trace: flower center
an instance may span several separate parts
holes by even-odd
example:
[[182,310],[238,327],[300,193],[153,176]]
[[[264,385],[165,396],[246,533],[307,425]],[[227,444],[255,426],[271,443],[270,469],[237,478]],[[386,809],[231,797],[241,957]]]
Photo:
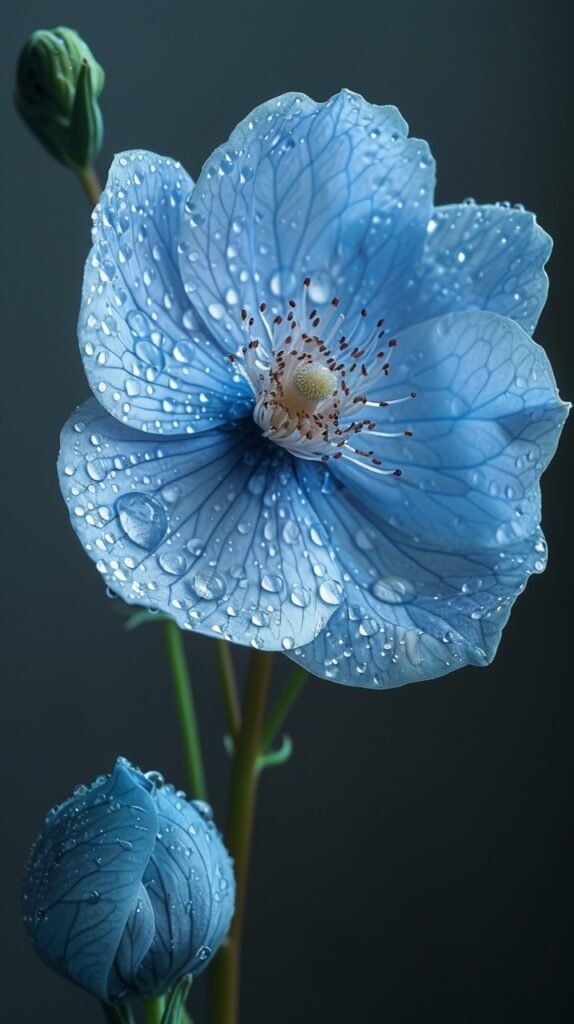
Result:
[[303,363],[297,370],[292,381],[299,397],[309,402],[317,403],[326,399],[335,392],[337,384],[337,377],[327,366],[321,363],[314,364]]
[[[315,308],[308,311],[308,290],[311,279],[305,278],[300,301],[289,299],[287,314],[271,317],[266,303],[261,303],[254,316],[242,309],[242,326],[250,341],[235,355],[228,357],[247,380],[255,396],[254,418],[265,437],[301,458],[326,461],[345,458],[376,473],[402,475],[400,470],[384,467],[376,452],[351,443],[364,431],[374,437],[411,436],[411,431],[381,432],[372,416],[389,406],[415,397],[414,393],[389,401],[370,401],[365,393],[378,377],[389,375],[391,351],[397,346],[396,338],[384,342],[384,320],[380,317],[374,324],[364,308],[347,330],[345,315],[339,311],[340,301],[335,297],[319,311]],[[365,416],[357,417],[364,410],[377,410]]]

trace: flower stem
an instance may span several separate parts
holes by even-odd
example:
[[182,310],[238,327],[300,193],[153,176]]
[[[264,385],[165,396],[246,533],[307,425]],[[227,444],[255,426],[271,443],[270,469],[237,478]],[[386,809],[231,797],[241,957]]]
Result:
[[147,1024],[161,1024],[162,1019],[165,1006],[165,1001],[163,997],[156,998],[143,999],[144,1016]]
[[187,665],[182,634],[178,626],[171,620],[164,623],[164,630],[182,736],[189,786],[192,797],[205,800],[207,793],[199,733],[193,695]]
[[223,697],[227,727],[230,736],[235,742],[240,729],[241,719],[241,714],[234,667],[230,646],[226,640],[216,639],[215,644],[216,659],[221,691]]
[[88,199],[93,206],[97,205],[101,191],[101,186],[97,174],[92,164],[87,167],[77,169],[77,173],[85,193]]
[[228,940],[217,956],[211,971],[210,1010],[210,1024],[238,1024],[241,945],[245,908],[249,864],[258,781],[257,763],[261,747],[261,739],[273,656],[272,652],[255,651],[252,657],[246,686],[241,727],[237,737],[232,770],[226,843],[235,864],[236,892],[236,908]]
[[120,1004],[111,1004],[101,1001],[101,1006],[105,1017],[108,1024],[135,1024],[134,1019],[130,1005],[126,1003]]
[[299,667],[292,672],[285,688],[277,699],[267,719],[263,730],[261,744],[261,754],[266,753],[271,747],[287,716],[304,685],[308,676],[307,669]]

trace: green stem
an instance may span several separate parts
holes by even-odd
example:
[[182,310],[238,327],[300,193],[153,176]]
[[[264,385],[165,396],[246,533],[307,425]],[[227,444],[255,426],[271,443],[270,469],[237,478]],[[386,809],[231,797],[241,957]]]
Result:
[[102,1001],[101,1006],[105,1017],[108,1024],[135,1024],[132,1012],[128,1003],[118,1004],[109,1004]]
[[204,800],[207,798],[207,793],[199,733],[195,708],[181,631],[174,621],[170,620],[164,623],[164,629],[170,666],[173,680],[175,696],[180,723],[190,791],[192,797]]
[[218,639],[215,643],[216,660],[221,691],[223,697],[226,721],[229,734],[235,742],[240,729],[241,719],[241,714],[234,667],[230,646],[227,641]]
[[291,674],[285,688],[277,699],[266,721],[262,734],[261,753],[269,751],[287,716],[303,687],[308,676],[307,669],[298,667]]
[[235,865],[236,891],[236,904],[234,917],[228,939],[217,956],[210,973],[210,1024],[238,1024],[241,944],[246,901],[247,884],[257,790],[258,775],[257,766],[273,657],[273,652],[254,651],[246,685],[241,728],[237,738],[232,770],[226,843]]
[[97,205],[101,192],[101,186],[97,174],[92,164],[85,168],[78,168],[77,173],[85,193],[88,199],[93,206]]
[[165,1006],[165,1000],[163,997],[143,999],[144,1017],[147,1024],[161,1024]]

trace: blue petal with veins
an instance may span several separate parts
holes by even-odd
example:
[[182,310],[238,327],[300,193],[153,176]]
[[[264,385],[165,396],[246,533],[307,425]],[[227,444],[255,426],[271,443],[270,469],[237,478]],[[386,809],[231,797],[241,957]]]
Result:
[[152,434],[182,434],[208,429],[227,420],[230,414],[246,414],[254,401],[243,380],[237,377],[218,344],[186,297],[178,265],[180,249],[179,227],[183,205],[194,183],[177,162],[145,151],[129,151],[116,157],[109,172],[108,182],[93,215],[93,246],[86,264],[78,328],[80,347],[89,384],[103,406],[123,423]]
[[311,276],[310,302],[320,303],[338,294],[350,315],[362,308],[375,287],[392,291],[421,253],[432,205],[435,166],[426,143],[407,137],[407,125],[395,107],[370,105],[357,95],[346,90],[321,105],[302,94],[291,93],[257,107],[235,130],[228,141],[208,159],[187,205],[181,230],[185,251],[180,263],[186,290],[195,308],[217,336],[231,345],[240,344],[238,306],[254,311],[262,301],[281,314],[290,298],[298,298],[304,276]]
[[387,688],[442,675],[468,664],[485,665],[492,659],[516,596],[522,592],[530,575],[544,570],[546,563],[546,544],[539,528],[523,540],[492,549],[470,548],[466,551],[446,550],[436,542],[419,539],[387,525],[383,531],[377,509],[368,509],[355,500],[352,490],[335,481],[327,496],[315,464],[301,462],[297,473],[318,518],[324,523],[328,547],[337,559],[344,582],[335,613],[313,643],[298,648],[289,655],[312,673],[344,683],[375,688]]
[[413,400],[369,410],[376,428],[365,432],[365,442],[386,468],[401,470],[401,477],[385,476],[376,484],[363,467],[343,459],[333,462],[333,470],[369,507],[376,491],[382,530],[387,523],[413,535],[463,551],[479,544],[490,549],[525,538],[534,531],[540,520],[540,475],[553,455],[569,407],[559,399],[547,354],[514,322],[489,312],[454,313],[414,326],[399,335],[388,374],[368,378],[364,395],[373,402],[389,402],[414,394]]
[[[265,649],[290,649],[313,638],[332,613],[332,604],[323,595],[341,585],[336,562],[319,549],[322,530],[296,481],[294,461],[277,447],[264,442],[250,419],[225,430],[206,431],[189,438],[153,438],[126,427],[107,416],[92,398],[69,419],[61,441],[60,473],[74,528],[108,584],[127,601],[168,611],[182,627],[217,635]],[[318,541],[308,544],[307,529]],[[313,558],[313,547],[322,557]]]
[[[25,923],[36,951],[51,966],[103,1000],[110,1000],[109,978],[115,956],[132,908],[138,900],[142,876],[154,847],[158,818],[154,799],[125,762],[119,759],[111,776],[98,780],[88,789],[82,787],[69,799],[50,813],[30,856],[23,889]],[[149,931],[143,946],[151,940]]]
[[435,208],[427,227],[427,235],[423,257],[412,278],[407,279],[405,288],[391,311],[398,329],[435,317],[443,313],[477,309],[488,310],[512,319],[529,334],[533,333],[547,296],[548,280],[544,267],[550,255],[552,244],[550,237],[538,224],[534,215],[526,210],[505,205],[482,205],[466,203]]

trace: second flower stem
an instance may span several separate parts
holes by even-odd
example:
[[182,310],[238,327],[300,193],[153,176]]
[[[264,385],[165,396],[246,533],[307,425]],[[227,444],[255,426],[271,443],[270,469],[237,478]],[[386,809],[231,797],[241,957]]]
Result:
[[258,760],[260,752],[269,684],[273,660],[273,652],[255,651],[252,656],[245,692],[241,725],[236,741],[230,791],[228,827],[226,837],[227,846],[235,865],[236,891],[236,904],[235,913],[227,943],[221,949],[211,970],[210,1021],[214,1024],[237,1024],[239,1017],[239,986],[242,937],[258,778]]
[[143,999],[144,1013],[146,1024],[161,1024],[165,1005],[165,1001],[163,997],[156,998]]
[[234,665],[229,643],[223,639],[216,639],[215,644],[215,654],[221,692],[223,698],[227,729],[235,745],[241,722],[241,713],[236,682]]
[[183,746],[191,797],[203,800],[207,800],[207,790],[195,707],[184,647],[182,633],[177,625],[171,620],[164,623],[164,630],[182,736]]

